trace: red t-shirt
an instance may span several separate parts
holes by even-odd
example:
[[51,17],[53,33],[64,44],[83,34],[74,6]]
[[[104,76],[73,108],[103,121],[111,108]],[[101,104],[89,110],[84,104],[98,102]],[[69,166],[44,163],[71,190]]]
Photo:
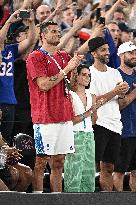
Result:
[[[59,69],[55,62],[53,61],[51,57],[45,54],[41,51],[40,50],[36,50],[30,54],[27,60],[27,72],[28,80],[30,95],[31,110],[33,123],[56,123],[70,121],[73,117],[73,113],[72,104],[70,98],[70,96],[66,97],[64,93],[64,80],[63,80],[48,91],[47,92],[40,90],[36,82],[36,78],[44,76],[50,77],[59,73]],[[61,67],[62,69],[67,65],[69,60],[71,59],[70,55],[63,51],[59,52],[57,50],[52,56],[58,63]]]

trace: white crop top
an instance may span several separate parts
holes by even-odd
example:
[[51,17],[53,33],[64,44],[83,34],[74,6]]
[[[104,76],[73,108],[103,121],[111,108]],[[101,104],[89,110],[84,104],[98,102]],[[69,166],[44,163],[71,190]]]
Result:
[[[73,108],[75,116],[82,114],[91,108],[92,104],[92,94],[88,91],[90,90],[85,90],[86,95],[87,99],[87,102],[86,111],[83,104],[79,96],[75,92],[71,91],[70,92],[71,95],[73,100]],[[84,128],[84,121],[81,122],[74,125],[74,131],[78,131],[91,132],[93,131],[92,125],[91,114],[90,115],[88,118],[85,118],[85,122],[86,128]]]

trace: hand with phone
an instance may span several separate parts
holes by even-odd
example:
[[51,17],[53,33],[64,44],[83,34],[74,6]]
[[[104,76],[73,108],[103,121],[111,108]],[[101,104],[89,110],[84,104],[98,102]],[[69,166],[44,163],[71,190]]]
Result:
[[27,10],[20,10],[19,19],[20,17],[23,21],[23,22],[26,26],[30,26],[31,23],[34,22],[34,14],[33,10],[29,10],[31,9]]
[[29,19],[30,17],[30,10],[20,10],[19,17],[22,19]]
[[100,23],[98,24],[103,24],[105,27],[105,17],[102,17],[101,14],[101,8],[97,8],[96,11],[96,22]]
[[16,22],[21,20],[20,19],[19,17],[18,19],[19,12],[21,11],[17,10],[12,14],[11,14],[8,20],[6,21],[9,22],[11,24]]
[[93,39],[94,38],[98,36],[102,36],[105,34],[103,32],[105,27],[104,24],[98,24],[98,22],[95,26],[93,31],[91,35]]
[[103,24],[105,27],[105,17],[100,16],[99,21],[98,20],[99,24]]
[[101,15],[101,8],[97,8],[96,11],[96,22],[98,22]]
[[80,18],[82,15],[82,10],[81,9],[77,9],[76,14],[77,18]]

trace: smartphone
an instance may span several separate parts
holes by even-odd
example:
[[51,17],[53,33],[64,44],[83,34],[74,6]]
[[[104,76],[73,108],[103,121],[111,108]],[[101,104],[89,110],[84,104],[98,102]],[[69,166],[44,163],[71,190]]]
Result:
[[20,10],[19,17],[22,19],[29,19],[30,17],[30,11],[26,10]]
[[99,20],[99,24],[103,24],[105,27],[105,17],[100,17]]
[[97,8],[96,11],[96,23],[98,21],[101,15],[101,8]]
[[77,9],[76,12],[77,18],[80,18],[78,17],[82,16],[82,10],[81,9]]

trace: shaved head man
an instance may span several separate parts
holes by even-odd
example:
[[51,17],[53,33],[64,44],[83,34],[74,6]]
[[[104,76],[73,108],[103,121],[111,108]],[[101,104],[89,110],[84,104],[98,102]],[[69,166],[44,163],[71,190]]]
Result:
[[36,18],[39,22],[40,23],[41,23],[49,17],[51,13],[51,8],[47,5],[41,5],[37,8],[36,13]]

